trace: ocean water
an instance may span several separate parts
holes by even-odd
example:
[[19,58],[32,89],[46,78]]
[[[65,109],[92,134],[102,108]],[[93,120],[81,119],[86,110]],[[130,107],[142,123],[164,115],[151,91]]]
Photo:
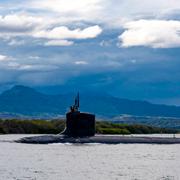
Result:
[[[24,144],[16,143],[12,141],[29,135],[0,135],[0,180],[180,180],[180,145],[161,145],[139,144],[120,144],[116,145],[96,144],[54,144],[42,145]],[[171,134],[166,136],[172,136]]]

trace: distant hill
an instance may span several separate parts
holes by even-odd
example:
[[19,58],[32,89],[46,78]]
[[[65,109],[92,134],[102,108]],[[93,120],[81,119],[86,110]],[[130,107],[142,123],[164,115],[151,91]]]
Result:
[[[0,96],[0,112],[6,116],[14,114],[18,115],[31,116],[37,116],[41,117],[45,116],[50,117],[54,117],[60,115],[64,115],[72,104],[74,103],[74,98],[75,94],[71,93],[63,95],[62,94],[56,95],[47,95],[39,92],[31,88],[23,86],[14,86],[13,88],[7,91],[3,92]],[[80,111],[90,112],[95,114],[100,117],[107,118],[112,118],[118,116],[122,114],[127,114],[135,116],[150,116],[173,117],[180,117],[180,107],[175,106],[161,105],[152,104],[148,102],[144,101],[137,101],[113,97],[107,94],[95,93],[86,93],[80,93]]]

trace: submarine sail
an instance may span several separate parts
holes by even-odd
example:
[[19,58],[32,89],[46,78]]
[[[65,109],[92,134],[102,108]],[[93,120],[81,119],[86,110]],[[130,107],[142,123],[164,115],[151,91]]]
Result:
[[64,132],[62,133],[68,136],[74,137],[78,137],[93,136],[95,135],[95,116],[94,114],[84,113],[80,112],[79,109],[80,104],[79,99],[79,93],[78,93],[75,99],[75,102],[73,106],[70,106],[70,113],[69,111],[66,115],[66,128]]

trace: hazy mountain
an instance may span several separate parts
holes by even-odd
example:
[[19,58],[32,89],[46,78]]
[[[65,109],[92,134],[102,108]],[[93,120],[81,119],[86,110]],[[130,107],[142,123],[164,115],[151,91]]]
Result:
[[[75,94],[71,93],[63,95],[47,95],[39,92],[31,88],[23,86],[14,86],[13,88],[7,91],[3,92],[0,96],[0,112],[2,113],[19,114],[31,116],[41,116],[45,115],[50,116],[63,115],[68,111],[69,106],[73,104]],[[144,101],[135,101],[126,99],[116,98],[104,93],[94,93],[87,92],[80,94],[80,110],[93,113],[100,117],[106,117],[108,118],[118,116],[121,114],[127,114],[137,116],[152,116],[173,117],[180,117],[180,107],[175,106],[159,105],[152,104],[148,102]]]

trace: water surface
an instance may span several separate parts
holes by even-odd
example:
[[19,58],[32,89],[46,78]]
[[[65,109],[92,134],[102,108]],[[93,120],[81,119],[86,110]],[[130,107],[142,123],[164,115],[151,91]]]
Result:
[[[11,141],[28,135],[0,135],[0,180],[54,180],[87,180],[85,179],[94,180],[167,180],[180,180],[180,144],[174,145],[161,145],[139,144],[120,144],[116,145],[94,144],[75,145],[71,144],[52,144],[44,145],[15,143]],[[165,135],[170,137],[173,135]]]

